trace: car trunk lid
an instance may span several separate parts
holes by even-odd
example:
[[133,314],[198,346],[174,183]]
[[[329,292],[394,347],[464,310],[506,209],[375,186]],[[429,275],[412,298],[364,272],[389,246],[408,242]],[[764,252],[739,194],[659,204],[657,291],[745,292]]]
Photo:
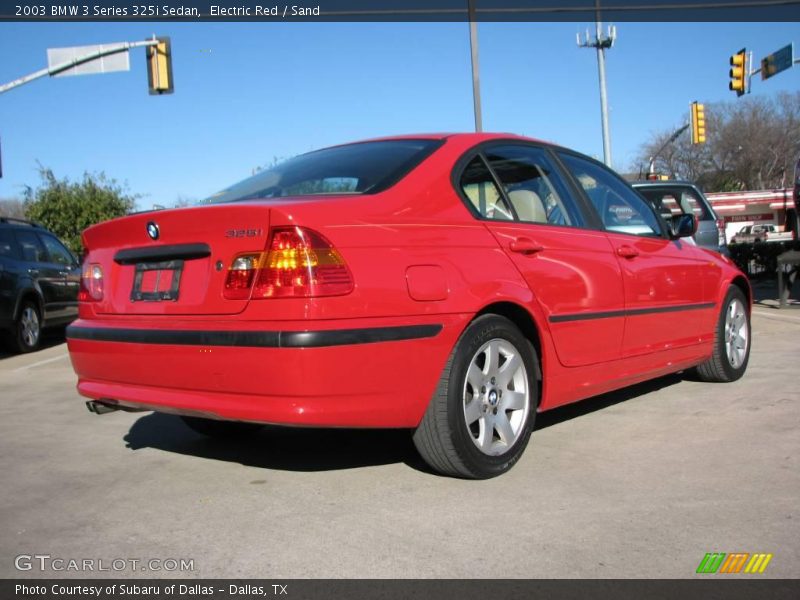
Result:
[[97,312],[103,314],[136,315],[220,315],[240,313],[247,305],[248,299],[225,299],[223,292],[228,270],[235,256],[244,252],[262,252],[268,240],[270,209],[261,203],[234,203],[141,213],[110,221],[88,228],[84,234],[84,244],[88,250],[87,263],[101,265],[104,282],[103,298],[97,302]]

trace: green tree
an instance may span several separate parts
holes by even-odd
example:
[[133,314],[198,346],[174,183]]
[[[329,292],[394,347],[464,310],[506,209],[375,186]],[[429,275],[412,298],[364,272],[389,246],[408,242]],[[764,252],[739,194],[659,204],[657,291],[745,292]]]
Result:
[[81,232],[89,226],[130,213],[134,206],[137,196],[131,194],[113,179],[109,179],[102,173],[96,174],[84,173],[82,181],[72,182],[65,178],[59,180],[49,168],[40,167],[41,184],[38,188],[26,187],[24,194],[25,213],[28,218],[41,224],[54,233],[72,250],[79,255],[82,253]]

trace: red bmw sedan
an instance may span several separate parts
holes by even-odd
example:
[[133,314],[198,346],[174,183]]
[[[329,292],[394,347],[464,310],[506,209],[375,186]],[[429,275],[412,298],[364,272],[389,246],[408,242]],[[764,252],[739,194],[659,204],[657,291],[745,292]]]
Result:
[[205,435],[237,435],[264,424],[322,427],[410,428],[421,456],[439,473],[468,478],[488,478],[510,470],[527,446],[536,413],[641,381],[692,368],[706,381],[730,382],[743,376],[749,360],[751,293],[747,279],[728,259],[687,242],[697,226],[692,214],[665,220],[617,174],[590,158],[558,146],[507,134],[445,134],[387,138],[333,147],[301,155],[225,189],[201,206],[136,214],[86,229],[79,319],[67,331],[71,360],[91,411],[152,410],[181,415],[189,426]]

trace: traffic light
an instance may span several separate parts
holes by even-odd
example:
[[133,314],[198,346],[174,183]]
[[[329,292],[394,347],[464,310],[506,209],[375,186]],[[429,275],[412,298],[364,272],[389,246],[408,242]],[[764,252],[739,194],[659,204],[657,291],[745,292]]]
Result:
[[706,142],[706,130],[704,110],[704,105],[695,101],[691,105],[691,114],[692,144],[701,144]]
[[170,94],[174,91],[172,71],[171,46],[169,37],[158,37],[157,44],[151,45],[146,47],[146,55],[149,91],[150,95]]
[[746,91],[748,70],[746,49],[743,48],[737,53],[730,57],[730,78],[729,89],[736,92],[738,96],[744,95]]

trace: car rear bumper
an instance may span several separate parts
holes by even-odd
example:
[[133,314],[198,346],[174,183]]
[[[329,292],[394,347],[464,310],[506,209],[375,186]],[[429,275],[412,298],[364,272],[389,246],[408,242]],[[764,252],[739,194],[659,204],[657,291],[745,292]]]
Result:
[[470,316],[466,315],[438,315],[407,319],[380,319],[284,323],[213,321],[170,321],[168,330],[163,321],[124,321],[111,324],[104,320],[79,320],[66,330],[71,361],[79,379],[78,392],[89,398],[132,408],[224,419],[307,426],[374,427],[415,427],[421,420],[449,354]]

